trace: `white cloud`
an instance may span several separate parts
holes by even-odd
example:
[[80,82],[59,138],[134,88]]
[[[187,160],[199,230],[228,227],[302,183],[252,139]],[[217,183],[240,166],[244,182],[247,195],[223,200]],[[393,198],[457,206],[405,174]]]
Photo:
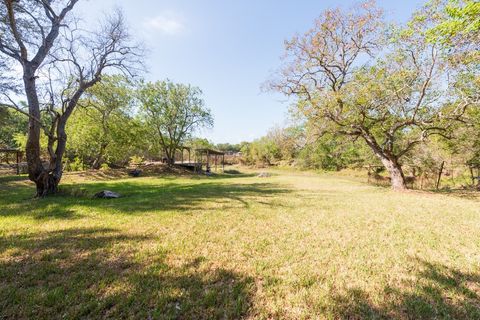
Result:
[[156,16],[145,21],[144,26],[148,29],[154,31],[158,31],[165,34],[170,35],[174,35],[179,34],[185,31],[185,25],[183,17],[172,11],[165,11]]

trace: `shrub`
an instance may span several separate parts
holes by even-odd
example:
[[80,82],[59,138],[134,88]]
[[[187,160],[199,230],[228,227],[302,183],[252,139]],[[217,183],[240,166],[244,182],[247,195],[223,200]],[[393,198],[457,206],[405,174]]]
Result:
[[132,166],[136,166],[140,165],[144,162],[144,158],[143,157],[134,155],[135,156],[130,157],[129,165]]

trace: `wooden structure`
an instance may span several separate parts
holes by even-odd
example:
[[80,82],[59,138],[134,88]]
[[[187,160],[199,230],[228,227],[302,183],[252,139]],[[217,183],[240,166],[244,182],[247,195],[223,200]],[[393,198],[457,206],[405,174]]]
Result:
[[[203,172],[210,173],[213,166],[217,172],[220,164],[222,171],[224,171],[225,153],[220,151],[215,150],[206,148],[195,149],[187,147],[180,147],[178,151],[175,155],[175,164],[186,168],[192,171],[197,172]],[[188,156],[185,156],[187,152]]]
[[[187,169],[192,171],[197,172],[201,171],[202,168],[200,163],[197,163],[195,155],[195,152],[193,152],[193,160],[192,157],[192,153],[193,149],[189,147],[185,147],[181,146],[183,147],[179,147],[174,156],[175,164],[183,167]],[[189,154],[188,155],[187,157],[185,153]]]
[[[221,164],[222,172],[224,172],[225,154],[224,152],[206,148],[201,148],[203,149],[195,149],[195,154],[197,161],[200,160],[200,168],[203,169],[203,165],[205,164],[205,172],[210,174],[211,170],[211,165],[214,165],[216,173],[218,170],[218,161],[221,156]],[[204,163],[204,159],[205,157],[205,161]]]
[[23,153],[23,152],[17,149],[9,148],[0,148],[0,154],[5,154],[7,164],[9,164],[9,160],[8,158],[10,154],[14,154],[15,156],[16,168],[16,172],[18,176],[20,173],[20,161],[22,157]]

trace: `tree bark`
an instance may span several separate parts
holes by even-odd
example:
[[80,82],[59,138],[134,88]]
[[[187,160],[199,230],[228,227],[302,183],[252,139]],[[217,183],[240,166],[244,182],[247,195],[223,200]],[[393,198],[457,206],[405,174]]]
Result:
[[398,161],[398,158],[390,152],[385,152],[377,143],[373,137],[367,134],[363,136],[366,142],[375,154],[381,161],[384,166],[390,175],[390,180],[392,189],[396,191],[402,191],[407,190],[407,187],[404,174],[401,166]]
[[30,116],[29,121],[28,134],[26,146],[26,156],[28,167],[28,171],[29,179],[36,184],[36,196],[41,197],[56,191],[58,184],[49,174],[47,169],[44,166],[41,159],[40,137],[41,131],[41,123],[39,123],[40,116],[40,107],[37,93],[35,71],[32,66],[26,65],[23,78]]
[[[57,193],[59,184],[63,174],[63,158],[66,148],[67,136],[65,131],[66,123],[83,91],[83,89],[78,90],[71,100],[67,109],[58,119],[56,126],[56,143],[55,152],[50,154],[49,164],[46,168],[41,159],[41,148],[40,144],[41,124],[39,123],[40,115],[40,108],[35,81],[34,72],[29,72],[27,67],[24,77],[24,81],[29,109],[30,114],[28,135],[26,149],[26,154],[28,166],[29,179],[36,184],[36,197],[44,197],[48,195]],[[53,141],[49,141],[49,147],[53,150]]]
[[405,178],[403,171],[401,167],[396,159],[389,159],[385,157],[381,159],[382,163],[390,174],[391,184],[392,189],[398,191],[403,191],[407,189]]
[[163,148],[167,162],[167,165],[170,166],[174,166],[175,162],[175,148],[174,148],[167,146],[163,146]]
[[100,169],[101,166],[104,162],[105,151],[108,145],[108,143],[101,143],[99,152],[98,153],[94,160],[93,165],[92,163],[92,168],[96,170]]

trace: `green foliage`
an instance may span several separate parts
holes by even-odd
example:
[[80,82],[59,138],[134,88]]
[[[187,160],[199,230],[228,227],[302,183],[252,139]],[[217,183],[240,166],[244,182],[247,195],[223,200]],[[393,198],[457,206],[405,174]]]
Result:
[[65,169],[68,171],[81,171],[85,169],[85,165],[81,158],[77,156],[77,157],[70,161],[68,158],[65,164]]
[[221,151],[228,152],[240,152],[241,148],[241,145],[239,144],[224,143],[220,143],[216,145],[215,148]]
[[16,111],[6,108],[0,107],[0,146],[15,148],[22,147],[22,145],[18,144],[17,137],[26,135],[28,124],[28,117]]
[[129,165],[132,166],[137,166],[141,165],[144,161],[144,158],[140,156],[135,155],[130,157]]
[[270,165],[274,164],[281,159],[281,151],[279,145],[273,140],[270,137],[266,136],[252,142],[248,144],[244,144],[241,150],[244,158],[246,162],[250,164],[263,165]]
[[321,137],[310,144],[308,144],[301,150],[297,159],[298,166],[305,168],[309,168],[325,170],[334,170],[336,171],[350,167],[355,167],[371,161],[371,152],[365,145],[360,142],[355,143],[346,137],[340,136],[335,136],[330,134],[326,134]]
[[[430,137],[436,135],[446,137],[463,117],[466,109],[479,105],[478,91],[472,90],[472,85],[478,77],[478,61],[467,66],[464,58],[458,59],[457,54],[463,51],[472,60],[468,46],[479,47],[472,38],[458,45],[463,50],[455,50],[455,59],[450,58],[451,48],[430,41],[429,35],[434,27],[442,22],[442,13],[433,5],[427,6],[416,12],[407,24],[396,28],[387,28],[381,14],[372,2],[365,2],[361,7],[348,12],[340,10],[326,10],[315,22],[314,26],[304,34],[295,36],[286,43],[285,62],[270,87],[296,99],[295,116],[306,119],[308,127],[316,127],[321,134],[344,135],[365,142],[389,172],[393,188],[401,190],[407,188],[401,166],[403,159]],[[316,146],[319,155],[326,155],[315,161],[323,167],[343,166],[341,158],[335,152],[336,147],[330,140]],[[460,16],[473,17],[473,27],[462,26],[467,33],[474,32],[479,18],[477,11],[478,3],[474,4],[467,1],[467,6],[460,8],[447,7],[447,11],[456,18]],[[308,156],[305,162],[310,166],[313,152],[304,151]],[[355,156],[343,151],[347,158]],[[465,79],[473,80],[465,83]]]
[[76,109],[69,122],[67,129],[69,140],[67,148],[67,154],[71,158],[78,156],[91,166],[99,169],[103,163],[108,163],[114,165],[125,165],[128,161],[130,156],[136,153],[143,148],[142,143],[144,132],[139,120],[132,116],[133,110],[133,88],[127,79],[121,76],[105,76],[101,82],[90,89],[85,97],[80,103],[81,107]]
[[106,163],[102,163],[100,167],[100,170],[105,171],[109,170],[110,168],[108,164]]
[[186,146],[196,149],[207,148],[212,149],[216,149],[215,145],[207,139],[205,138],[189,138],[185,143]]
[[[22,132],[18,132],[13,134],[13,139],[15,147],[16,146],[21,150],[25,150],[27,142],[27,134]],[[40,132],[40,151],[42,155],[46,155],[47,153],[48,139],[44,132]]]
[[284,128],[275,128],[269,131],[267,135],[250,143],[241,143],[241,150],[245,163],[253,165],[291,165],[305,169],[338,170],[350,167],[357,167],[367,163],[372,163],[372,154],[368,147],[360,141],[354,143],[351,138],[340,135],[324,134],[319,137],[314,137],[314,132],[307,127],[298,125]]
[[[449,0],[443,8],[443,18],[440,23],[430,30],[428,34],[430,40],[451,44],[456,40],[468,38],[479,38],[480,28],[480,2],[473,0]],[[438,4],[434,2],[432,5],[437,6]]]
[[148,129],[147,141],[152,145],[163,151],[169,162],[173,162],[175,154],[180,146],[183,146],[198,130],[213,126],[213,118],[210,111],[206,106],[201,96],[202,92],[199,88],[188,85],[175,83],[168,80],[152,83],[140,83],[137,95],[138,100],[140,103],[140,112],[144,126]]

